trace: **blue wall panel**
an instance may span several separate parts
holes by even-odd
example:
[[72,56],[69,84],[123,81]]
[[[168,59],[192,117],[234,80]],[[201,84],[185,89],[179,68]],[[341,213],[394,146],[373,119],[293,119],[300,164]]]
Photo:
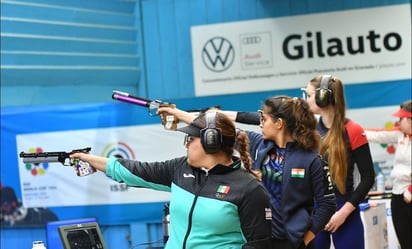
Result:
[[134,3],[133,1],[111,0],[91,0],[87,1],[79,0],[60,0],[57,2],[53,0],[36,0],[14,1],[2,0],[2,3],[6,3],[21,4],[32,6],[39,6],[49,8],[59,8],[63,7],[77,11],[80,9],[86,9],[98,11],[102,12],[118,12],[129,13],[129,14],[133,13],[133,9]]
[[[227,20],[233,20],[239,17],[239,10],[241,9],[241,5],[242,1],[236,0],[228,0],[226,1],[221,1],[222,11],[222,21],[223,19],[225,23],[226,21]],[[247,1],[243,1],[244,3],[249,2]]]
[[[189,5],[188,3],[188,8],[190,9],[189,13],[191,13],[191,22],[186,25],[192,26],[193,25],[198,25],[203,24],[206,17],[206,13],[205,8],[206,8],[206,4],[205,0],[193,0],[195,1],[190,1]],[[195,15],[192,13],[196,13]]]
[[159,35],[160,37],[160,28],[158,20],[159,13],[158,12],[158,1],[142,1],[142,21],[142,28],[144,35],[142,38],[144,42],[145,54],[145,61],[146,81],[151,83],[146,85],[147,89],[147,97],[151,97],[150,92],[158,90],[160,91],[165,88],[159,83],[163,81],[163,75],[161,72],[161,67],[166,66],[161,59],[162,50],[160,45],[161,41]]
[[[31,96],[33,88],[29,90],[31,94],[27,92],[29,88],[52,86],[56,87],[61,86],[66,87],[72,91],[84,91],[88,86],[93,85],[97,80],[99,83],[99,89],[103,90],[102,86],[107,85],[114,87],[117,83],[121,84],[130,83],[130,79],[140,77],[137,68],[129,67],[112,66],[108,67],[100,66],[77,66],[75,65],[62,68],[58,66],[50,65],[42,65],[42,69],[40,71],[37,66],[26,66],[22,68],[18,67],[10,68],[4,67],[7,72],[1,75],[1,79],[4,83],[3,86],[8,86],[10,84],[11,88],[18,86],[23,86],[27,88],[20,89],[27,93],[27,97],[35,98],[37,96]],[[55,92],[56,96],[62,98],[60,101],[65,101],[64,93]],[[24,97],[26,95],[12,96],[4,95],[5,98]],[[42,101],[42,104],[55,104],[57,103],[45,102]],[[32,79],[40,80],[41,84],[39,84]],[[105,92],[106,96],[110,96],[111,92]],[[3,97],[3,91],[7,91],[6,87],[2,91],[2,95]],[[106,97],[108,102],[112,99]],[[73,87],[77,87],[78,89],[73,89]],[[30,105],[31,103],[26,103],[26,105]],[[82,99],[78,99],[80,103]]]
[[[134,22],[134,18],[133,13],[129,13],[130,10],[126,9],[123,13],[119,10],[111,9],[113,10],[103,12],[94,8],[70,8],[59,5],[54,2],[53,5],[28,4],[27,0],[24,5],[16,5],[16,2],[8,1],[2,1],[2,6],[1,10],[2,16],[7,17],[31,19],[65,22],[71,22],[89,24],[93,23],[97,25],[129,26],[133,26]],[[132,6],[127,7],[132,9]]]
[[[177,54],[177,48],[181,45],[177,43],[177,37],[181,37],[184,38],[176,26],[176,12],[174,0],[165,0],[158,4],[158,17],[159,33],[158,31],[159,39],[159,44],[161,48],[160,53],[161,51],[160,57],[156,59],[161,61],[160,73],[162,77],[161,80],[161,87],[156,88],[150,84],[148,85],[149,91],[149,97],[151,96],[151,92],[157,92],[162,96],[177,96],[180,87],[176,87],[176,83],[179,82],[179,75],[177,71],[177,64],[181,61]],[[184,9],[179,11],[185,11]]]
[[[193,71],[188,71],[186,66],[181,61],[192,61],[191,40],[186,38],[190,36],[190,25],[192,17],[191,13],[188,9],[187,1],[181,0],[175,2],[176,24],[176,30],[177,34],[176,41],[176,56],[177,62],[175,63],[178,77],[176,82],[178,87],[175,87],[175,96],[179,96],[179,89],[183,89],[190,92],[194,89],[193,82]],[[170,80],[169,84],[174,84]]]
[[118,54],[135,55],[136,51],[136,41],[104,40],[73,38],[52,37],[42,36],[2,34],[1,47],[2,51],[41,51],[46,53],[50,51],[56,52],[91,53],[101,54],[108,53]]
[[[1,1],[1,102],[1,106],[36,105],[100,102],[110,101],[110,91],[106,92],[105,85],[115,86],[121,85],[135,94],[139,86],[142,69],[141,65],[142,61],[141,50],[137,49],[141,40],[138,40],[140,30],[135,26],[140,26],[140,22],[136,22],[136,17],[134,13],[136,4],[132,1],[114,1],[110,0],[96,1],[63,0],[58,2],[49,0],[12,1]],[[78,93],[74,98],[66,98],[64,93],[76,86],[76,92],[87,92],[85,97]],[[53,95],[53,98],[44,98],[45,95]],[[18,90],[19,95],[9,95]]]
[[66,65],[73,65],[72,59],[76,61],[76,66],[84,65],[105,66],[110,66],[115,65],[118,67],[129,67],[135,63],[137,59],[138,59],[136,55],[129,56],[121,55],[101,56],[89,54],[72,53],[68,54],[62,53],[38,53],[28,52],[24,53],[18,52],[15,53],[11,52],[4,52],[1,56],[1,60],[3,64],[23,65],[27,66],[42,65],[59,66]]
[[71,24],[44,21],[40,22],[34,22],[31,20],[15,20],[11,18],[2,19],[2,32],[7,33],[24,33],[32,35],[44,35],[44,30],[48,30],[48,36],[69,37],[73,37],[90,39],[90,36],[97,40],[101,39],[106,40],[111,40],[128,41],[136,39],[135,28],[131,27],[114,26],[89,24],[77,24],[69,23]]
[[[271,18],[275,16],[279,16],[281,14],[289,13],[289,8],[290,2],[288,1],[259,1],[256,5],[256,16],[258,16],[261,18]],[[245,19],[256,19],[256,17],[248,17],[250,18],[245,17]],[[300,5],[304,5],[304,0],[303,2],[302,0]]]

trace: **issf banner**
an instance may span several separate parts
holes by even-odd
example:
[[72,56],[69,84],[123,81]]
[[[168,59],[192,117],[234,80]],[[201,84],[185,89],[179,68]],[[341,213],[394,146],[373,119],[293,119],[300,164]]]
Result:
[[[50,206],[66,206],[87,205],[156,202],[169,200],[169,193],[141,188],[130,187],[114,181],[101,172],[97,172],[91,175],[81,177],[77,176],[73,168],[69,166],[63,166],[60,162],[52,163],[48,162],[36,163],[23,163],[23,160],[19,160],[19,172],[23,203],[27,207]],[[68,151],[88,147],[92,148],[91,153],[96,155],[144,161],[157,161],[169,159],[173,157],[185,155],[185,149],[183,143],[183,133],[166,130],[159,124],[137,126],[78,130],[17,135],[17,151],[32,152],[45,152]]]
[[[26,208],[35,208],[46,207],[50,208],[61,218],[68,218],[91,215],[99,217],[108,222],[131,219],[140,217],[124,210],[145,210],[147,218],[151,218],[149,209],[153,209],[152,203],[159,203],[159,208],[164,201],[169,200],[169,193],[139,188],[129,187],[114,181],[101,172],[97,172],[91,175],[82,177],[77,176],[73,168],[57,162],[31,163],[26,163],[18,156],[22,152],[28,153],[39,152],[69,152],[75,149],[91,147],[91,153],[102,156],[123,158],[146,161],[159,161],[187,154],[183,143],[184,133],[164,129],[159,116],[150,116],[147,109],[122,103],[98,103],[96,104],[11,107],[3,107],[1,111],[1,177],[2,201]],[[110,216],[104,215],[109,210],[118,210]],[[94,205],[90,210],[81,207]],[[154,210],[153,215],[158,215]]]

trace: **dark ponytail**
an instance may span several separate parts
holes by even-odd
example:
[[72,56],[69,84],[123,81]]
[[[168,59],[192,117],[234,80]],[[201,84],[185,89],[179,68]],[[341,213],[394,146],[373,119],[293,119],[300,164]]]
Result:
[[292,98],[288,96],[277,96],[275,97],[271,97],[265,100],[264,105],[275,121],[278,117],[284,120],[286,124],[287,130],[292,136],[299,146],[306,150],[314,151],[319,149],[320,141],[320,136],[316,129],[317,120],[314,114],[310,109],[308,103],[304,100],[300,98]]

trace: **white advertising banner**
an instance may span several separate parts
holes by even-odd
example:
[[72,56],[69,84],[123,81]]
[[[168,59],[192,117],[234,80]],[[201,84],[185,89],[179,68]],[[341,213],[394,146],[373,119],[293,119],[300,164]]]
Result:
[[331,74],[342,78],[346,84],[406,79],[411,79],[411,4],[402,4],[383,7],[370,8],[305,15],[195,26],[191,27],[191,37],[195,91],[196,96],[201,96],[298,88],[304,86],[313,77],[320,74]]
[[[137,203],[155,202],[169,200],[169,193],[141,188],[128,187],[123,184],[114,181],[101,172],[97,172],[91,175],[81,177],[77,176],[73,168],[69,166],[64,166],[60,163],[24,163],[21,158],[18,163],[22,195],[22,200],[25,207],[93,205],[104,204]],[[92,154],[108,157],[112,156],[143,161],[162,161],[187,154],[183,142],[184,134],[163,129],[158,125],[132,126],[128,127],[80,130],[42,133],[24,134],[17,136],[17,148],[19,152],[31,153],[36,152],[69,152],[75,149],[81,149],[90,146]]]

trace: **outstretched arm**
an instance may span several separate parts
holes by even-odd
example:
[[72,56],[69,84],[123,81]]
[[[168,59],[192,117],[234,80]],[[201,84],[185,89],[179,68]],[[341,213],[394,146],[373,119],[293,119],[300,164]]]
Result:
[[85,153],[75,153],[70,155],[70,158],[74,159],[78,159],[85,162],[88,162],[90,165],[91,166],[97,170],[104,172],[106,172],[106,164],[108,160],[108,158],[94,155]]
[[192,122],[196,117],[197,116],[192,113],[191,113],[181,110],[177,108],[165,107],[160,107],[159,109],[158,107],[157,113],[163,120],[166,115],[172,115],[176,117],[178,119],[188,124]]
[[365,128],[365,133],[369,142],[374,143],[386,144],[391,143],[397,143],[397,138],[398,140],[399,135],[402,135],[402,132],[398,129],[371,129]]
[[[219,110],[219,112],[223,113],[228,116],[231,120],[236,122],[248,124],[252,124],[259,125],[260,123],[259,113],[255,112],[245,112],[229,111]],[[192,113],[191,113],[181,110],[177,108],[165,107],[160,107],[158,110],[157,114],[159,114],[162,118],[162,114],[164,114],[173,115],[187,124],[193,121],[196,117],[197,116]]]

